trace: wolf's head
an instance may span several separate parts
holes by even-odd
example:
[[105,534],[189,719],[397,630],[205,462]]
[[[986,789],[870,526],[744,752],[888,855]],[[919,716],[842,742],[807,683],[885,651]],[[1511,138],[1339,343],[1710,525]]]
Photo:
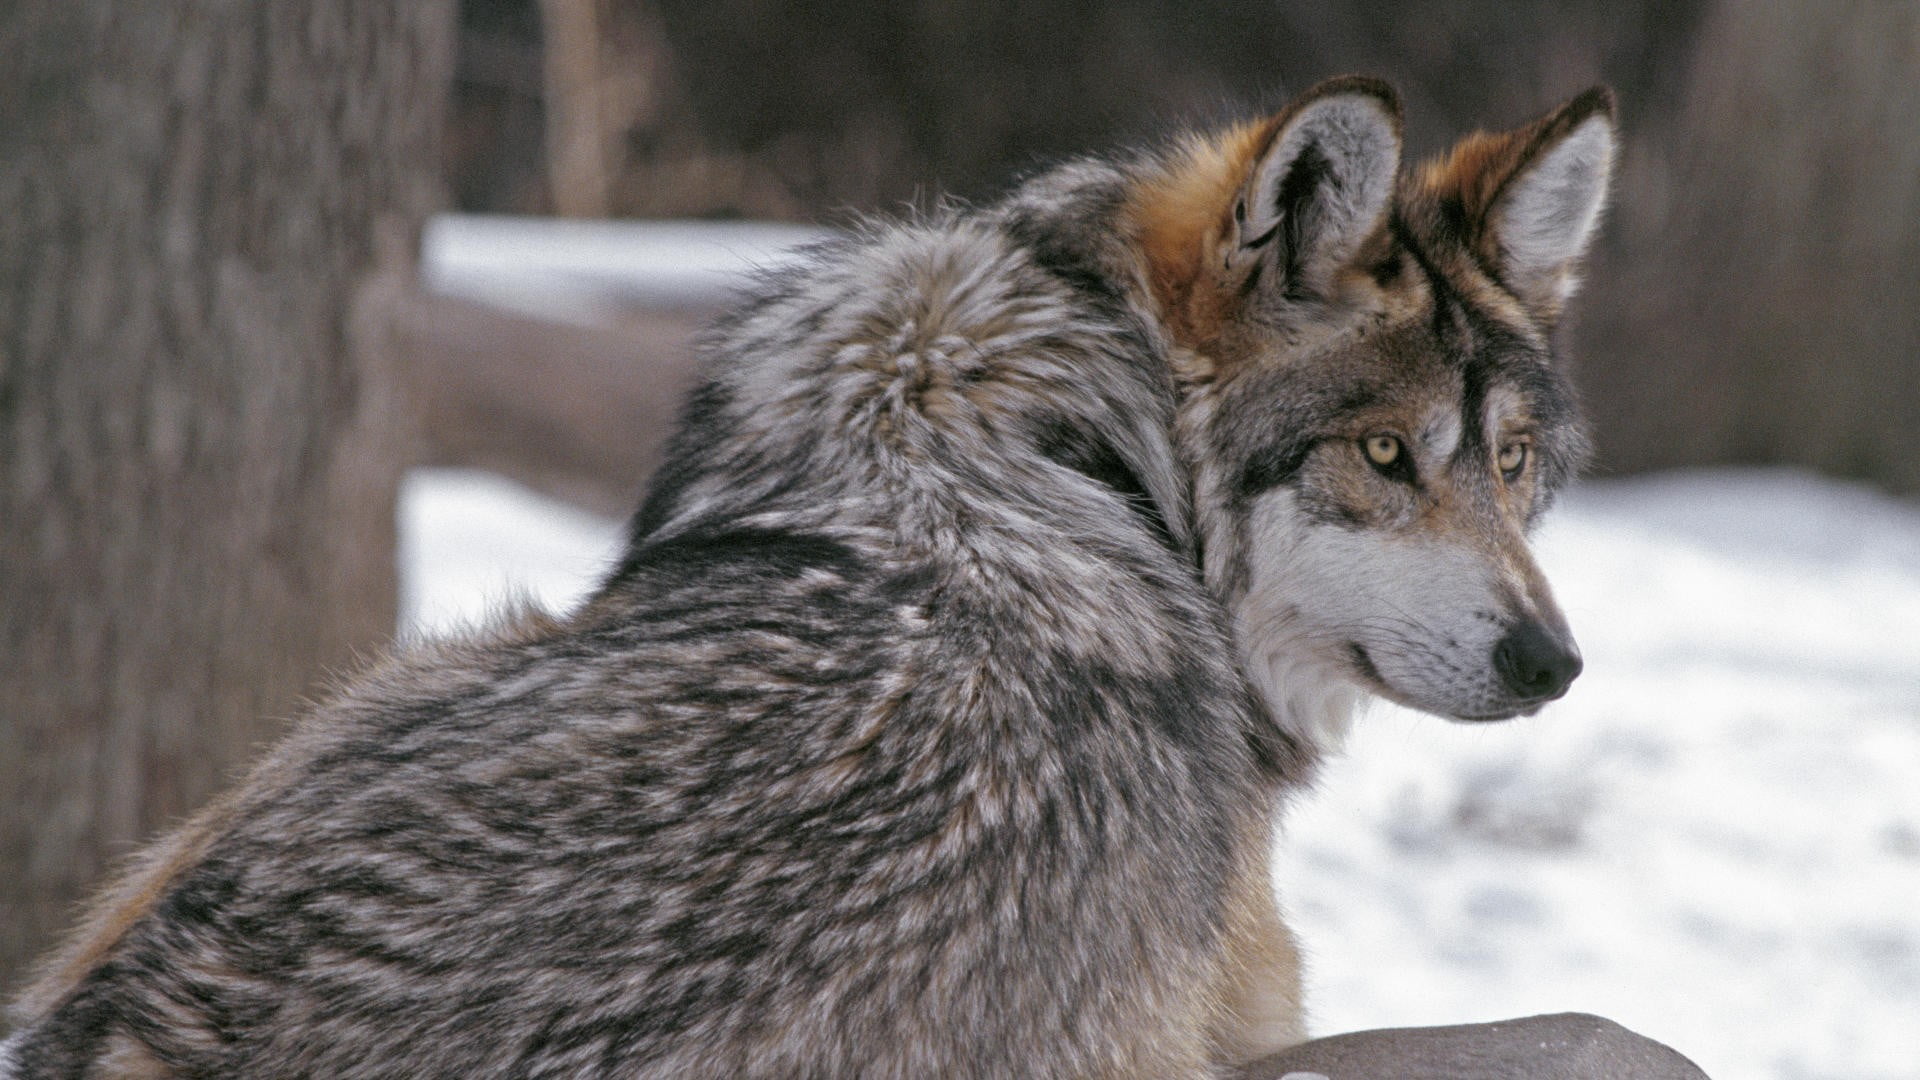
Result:
[[1286,727],[1316,745],[1336,741],[1360,690],[1455,719],[1498,719],[1531,712],[1564,693],[1582,665],[1570,631],[1527,545],[1528,531],[1586,453],[1571,391],[1553,354],[1552,333],[1603,209],[1616,143],[1611,95],[1597,88],[1515,132],[1471,135],[1444,157],[1402,177],[1399,105],[1390,87],[1371,79],[1343,78],[1317,86],[1272,118],[1182,145],[1136,186],[1127,213],[1153,298],[1173,345],[1182,396],[1176,438],[1195,479],[1195,508],[1206,579],[1231,610],[1246,665]]

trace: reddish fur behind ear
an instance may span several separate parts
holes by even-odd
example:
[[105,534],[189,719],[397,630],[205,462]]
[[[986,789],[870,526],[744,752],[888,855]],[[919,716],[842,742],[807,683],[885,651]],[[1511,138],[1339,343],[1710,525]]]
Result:
[[1143,255],[1145,276],[1164,321],[1179,344],[1202,352],[1218,340],[1244,302],[1245,267],[1230,268],[1228,256],[1238,237],[1234,211],[1264,157],[1303,112],[1331,98],[1356,95],[1374,99],[1392,123],[1397,144],[1400,109],[1398,97],[1388,84],[1366,76],[1343,76],[1318,83],[1271,117],[1234,126],[1216,134],[1191,136],[1165,155],[1156,169],[1136,182],[1124,216]]
[[1275,117],[1262,121],[1242,124],[1215,135],[1192,137],[1175,150],[1164,169],[1136,186],[1126,212],[1144,256],[1150,287],[1177,342],[1192,348],[1214,340],[1229,313],[1225,289],[1210,287],[1223,272],[1222,251],[1232,232],[1233,205],[1248,174],[1284,118]]

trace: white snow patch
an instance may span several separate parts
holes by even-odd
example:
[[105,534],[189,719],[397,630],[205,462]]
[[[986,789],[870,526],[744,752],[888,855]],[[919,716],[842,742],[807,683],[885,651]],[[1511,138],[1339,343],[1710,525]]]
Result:
[[750,270],[775,267],[792,259],[791,249],[829,235],[826,230],[806,226],[748,222],[568,220],[551,218],[443,214],[431,218],[422,236],[421,275],[431,289],[551,319],[591,323],[634,308],[710,308],[729,301]]
[[409,471],[402,486],[399,515],[400,631],[404,637],[442,635],[483,625],[491,615],[517,603],[532,603],[549,612],[561,612],[577,603],[601,580],[618,554],[623,533],[619,524],[549,498],[496,474],[470,469],[425,468]]

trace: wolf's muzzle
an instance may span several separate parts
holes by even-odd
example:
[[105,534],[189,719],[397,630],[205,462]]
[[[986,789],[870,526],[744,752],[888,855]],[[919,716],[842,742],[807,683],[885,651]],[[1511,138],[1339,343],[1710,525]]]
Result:
[[1517,698],[1529,703],[1552,700],[1563,695],[1583,668],[1582,659],[1571,641],[1555,634],[1538,622],[1528,620],[1516,624],[1494,648],[1494,666],[1508,691]]

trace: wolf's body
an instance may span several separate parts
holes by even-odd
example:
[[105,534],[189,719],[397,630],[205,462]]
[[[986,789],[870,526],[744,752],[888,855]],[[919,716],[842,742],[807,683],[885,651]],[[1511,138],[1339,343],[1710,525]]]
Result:
[[523,619],[488,640],[428,647],[382,664],[320,707],[228,797],[144,857],[19,1004],[14,1066],[22,1076],[945,1076],[1209,1076],[1303,1038],[1295,958],[1267,877],[1274,815],[1366,691],[1463,718],[1527,712],[1564,690],[1578,662],[1522,536],[1581,451],[1569,401],[1546,341],[1603,197],[1613,133],[1605,95],[1589,95],[1528,129],[1464,145],[1448,162],[1398,182],[1398,107],[1379,83],[1340,79],[1267,120],[1116,163],[1081,161],[1033,178],[996,207],[869,227],[772,279],[710,339],[707,375],[611,582],[571,617]]

